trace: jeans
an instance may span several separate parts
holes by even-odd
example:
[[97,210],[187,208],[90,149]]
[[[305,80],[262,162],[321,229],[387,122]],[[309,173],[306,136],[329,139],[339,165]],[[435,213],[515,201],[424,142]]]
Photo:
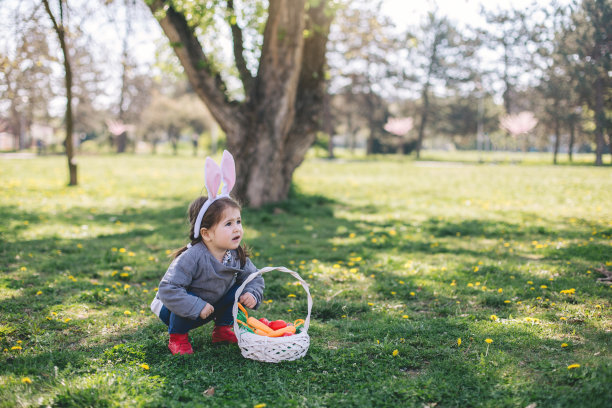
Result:
[[[235,293],[240,285],[236,284],[229,289],[218,302],[212,305],[215,311],[205,319],[199,317],[195,320],[179,316],[168,309],[165,305],[161,308],[159,316],[162,321],[168,326],[168,332],[172,334],[186,334],[190,330],[201,326],[214,319],[216,326],[231,325],[233,321],[232,309],[234,304]],[[194,293],[188,292],[189,295],[196,296]]]

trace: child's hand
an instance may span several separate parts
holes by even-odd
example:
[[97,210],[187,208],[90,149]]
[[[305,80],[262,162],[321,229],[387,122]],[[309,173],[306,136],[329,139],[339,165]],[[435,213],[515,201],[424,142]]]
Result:
[[243,304],[245,307],[252,308],[256,306],[256,300],[252,294],[247,292],[247,293],[242,294],[239,300],[239,302]]
[[205,319],[211,315],[214,311],[214,307],[209,303],[207,303],[200,313],[200,318]]

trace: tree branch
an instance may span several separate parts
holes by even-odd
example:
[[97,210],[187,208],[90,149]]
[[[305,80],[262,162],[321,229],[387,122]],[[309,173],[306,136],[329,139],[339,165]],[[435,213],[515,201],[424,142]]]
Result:
[[148,5],[154,15],[159,12],[163,13],[163,17],[158,20],[163,30],[173,46],[175,52],[185,70],[187,76],[194,89],[207,106],[211,113],[224,131],[228,133],[233,132],[238,125],[241,115],[235,102],[230,101],[226,92],[227,88],[219,73],[215,73],[198,40],[193,30],[188,24],[184,15],[176,11],[170,2],[163,0],[153,0]]
[[[248,70],[244,56],[243,39],[243,35],[241,29],[235,20],[230,23],[233,40],[233,49],[236,66],[238,70],[243,85],[246,98],[248,98],[252,88],[253,82],[253,78],[249,70]],[[233,17],[235,18],[234,0],[228,0],[227,7],[230,11]]]

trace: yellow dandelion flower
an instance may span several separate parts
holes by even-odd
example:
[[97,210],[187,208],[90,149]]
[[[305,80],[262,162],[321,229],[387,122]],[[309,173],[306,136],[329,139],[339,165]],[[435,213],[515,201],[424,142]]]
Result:
[[111,250],[112,252],[116,252],[119,250],[115,247],[112,247]]
[[147,289],[143,289],[143,293],[147,293],[150,291]]
[[540,288],[545,289],[549,288],[548,287],[547,285],[541,285]]
[[66,324],[67,323],[73,319],[69,318],[66,318],[63,320]]
[[485,342],[489,344],[490,344],[494,341],[492,339],[488,338],[484,340],[486,341]]
[[129,289],[131,286],[129,284],[125,284],[123,288],[125,290]]
[[567,320],[567,318],[562,316],[561,318],[560,316],[560,320],[565,320],[563,321]]
[[333,268],[338,269],[341,267],[340,265],[336,263],[336,264],[333,265]]
[[474,272],[478,272],[479,271],[479,267],[477,266],[476,266],[473,268]]
[[561,346],[563,348],[568,347],[568,344],[566,343],[562,343]]
[[474,285],[472,283],[468,283],[467,286],[469,287],[473,287]]
[[389,233],[389,235],[394,236],[398,235],[396,234],[398,233],[394,230],[390,230]]
[[15,346],[11,347],[11,350],[22,350],[22,347],[20,346]]
[[27,271],[27,267],[23,266],[20,268],[20,271]]
[[392,353],[392,354],[394,357],[398,355],[399,353],[399,352],[396,348]]
[[508,304],[512,302],[510,300],[506,300],[505,299],[504,303]]
[[139,365],[141,366],[140,367],[146,370],[150,370],[148,369],[150,368],[148,364],[144,363]]
[[461,338],[458,338],[457,341],[458,348],[460,346],[462,342]]
[[265,403],[262,403],[254,405],[254,407],[252,408],[265,408],[267,405]]
[[580,364],[572,364],[568,366],[567,369],[572,369],[581,367],[580,366]]
[[22,383],[27,384],[31,384],[32,382],[32,380],[28,377],[23,377],[21,380]]
[[355,238],[356,236],[356,234],[354,233],[350,233],[349,236],[349,238]]
[[407,315],[403,315],[402,318],[407,319],[410,317]]
[[126,249],[124,248],[120,248],[119,251],[121,253],[125,253],[126,251]]
[[374,304],[372,302],[368,302],[368,306],[373,306]]
[[527,281],[527,284],[532,285],[533,285],[533,281]]
[[503,293],[503,289],[501,288],[500,287],[497,291],[499,292],[497,293]]
[[129,253],[128,251],[128,256],[132,257],[135,256],[135,253],[131,251]]
[[415,292],[410,292],[410,296],[415,296]]
[[122,273],[118,276],[123,277],[129,277],[129,273],[125,272]]
[[497,316],[493,314],[493,315],[490,316],[490,319],[494,321],[498,320],[498,316]]
[[38,296],[43,294],[43,292],[39,290],[39,291],[36,292],[37,297]]
[[295,294],[290,294],[286,297],[293,298],[297,297],[296,296]]
[[391,291],[391,292],[392,295],[396,295],[396,292],[395,291]]
[[77,246],[77,248],[82,249],[83,247],[84,246],[80,243],[78,243]]
[[124,315],[128,316],[132,314],[131,313],[129,310],[125,310],[127,311],[124,311]]

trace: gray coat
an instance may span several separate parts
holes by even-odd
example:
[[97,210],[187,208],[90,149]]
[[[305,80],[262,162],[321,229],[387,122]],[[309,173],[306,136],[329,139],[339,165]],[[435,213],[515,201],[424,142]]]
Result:
[[[230,265],[224,265],[214,257],[203,243],[199,242],[179,255],[170,265],[159,285],[158,293],[151,306],[152,311],[159,316],[159,312],[162,303],[172,312],[180,316],[195,320],[207,303],[215,304],[235,283],[241,284],[251,273],[256,273],[257,269],[248,257],[244,268],[240,268],[240,261],[235,250],[231,250],[232,258]],[[258,307],[263,297],[264,281],[261,276],[254,279],[244,288],[244,292],[249,292],[255,297]],[[187,291],[193,293],[198,296],[189,295]]]

